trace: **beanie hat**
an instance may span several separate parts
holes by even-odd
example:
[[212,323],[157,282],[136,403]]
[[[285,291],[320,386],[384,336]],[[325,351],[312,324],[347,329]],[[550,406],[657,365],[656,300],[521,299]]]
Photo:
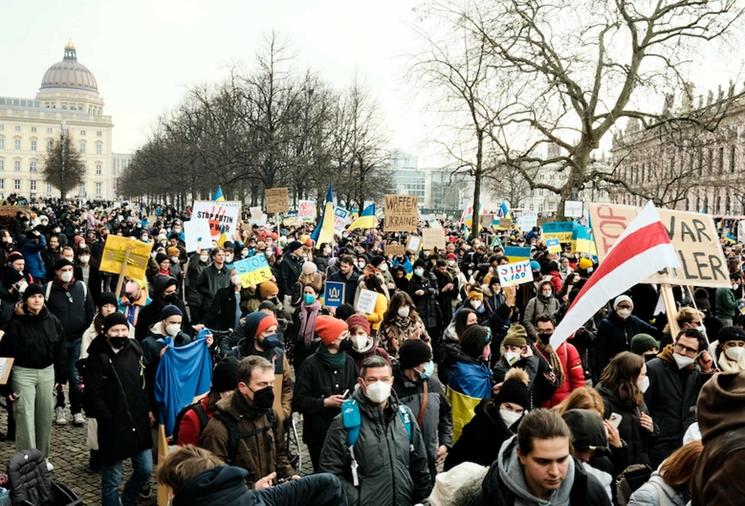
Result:
[[262,333],[272,325],[278,325],[278,322],[275,316],[269,314],[263,311],[255,311],[246,316],[244,327],[244,334],[248,341],[253,342],[256,336]]
[[617,297],[616,298],[613,303],[613,310],[617,309],[618,305],[623,302],[627,302],[632,305],[632,309],[634,305],[632,300],[629,296],[625,295],[621,295]]
[[371,330],[370,323],[364,315],[358,314],[354,314],[347,318],[346,322],[350,331],[354,327],[360,327],[369,335]]
[[305,261],[302,266],[302,274],[308,275],[312,275],[318,271],[316,264],[311,261]]
[[23,274],[17,271],[10,266],[6,266],[3,270],[2,277],[2,283],[6,288],[10,288],[14,284],[18,282],[24,278]]
[[159,264],[163,262],[164,261],[168,260],[170,261],[169,257],[166,254],[162,253],[158,253],[155,258],[156,263]]
[[339,338],[342,333],[348,329],[347,323],[331,316],[325,315],[317,316],[315,331],[320,338],[323,345],[328,347],[332,342]]
[[642,355],[647,352],[655,348],[659,349],[659,342],[652,337],[651,335],[643,333],[634,335],[631,340],[630,347],[630,351],[638,355]]
[[13,251],[8,254],[7,261],[10,264],[17,260],[24,260],[24,258],[21,252],[17,251]]
[[399,349],[399,364],[402,369],[410,369],[420,364],[430,361],[432,358],[432,351],[427,343],[418,339],[408,339],[403,343]]
[[608,446],[607,437],[603,421],[599,414],[593,410],[587,409],[570,409],[563,414],[562,417],[568,426],[572,434],[572,444],[575,449],[582,450],[593,450],[597,448],[604,448]]
[[299,249],[303,247],[303,246],[299,241],[295,240],[294,240],[289,243],[285,249],[287,251],[292,253]]
[[182,311],[176,306],[171,304],[167,304],[161,311],[159,317],[161,321],[166,319],[174,315],[183,316]]
[[54,271],[58,271],[65,267],[69,266],[74,267],[74,266],[73,262],[63,257],[57,260],[54,265]]
[[489,332],[487,328],[480,325],[472,325],[465,330],[460,340],[462,352],[475,359],[482,355],[484,347],[490,340]]
[[516,404],[527,410],[530,405],[530,400],[528,384],[529,384],[529,376],[523,369],[517,368],[511,368],[506,373],[504,382],[501,387],[497,398],[499,402],[507,402]]
[[24,292],[22,297],[24,302],[33,295],[40,294],[44,297],[44,289],[39,285],[34,283],[30,283]]
[[103,306],[109,304],[117,306],[117,300],[115,294],[110,292],[105,292],[100,294],[97,306],[99,309]]
[[733,341],[737,340],[741,341],[745,341],[745,332],[742,328],[731,326],[721,328],[718,334],[718,340],[720,345],[728,341]]
[[467,297],[470,299],[476,299],[480,301],[483,301],[483,293],[481,289],[477,287],[474,287],[468,292]]
[[180,255],[180,251],[177,247],[173,246],[171,246],[167,248],[166,251],[169,257],[172,256],[176,256],[176,257]]
[[219,393],[234,390],[237,386],[238,380],[237,382],[238,361],[234,358],[230,358],[219,362],[214,366],[212,377],[212,390]]
[[345,303],[337,307],[335,311],[335,316],[339,319],[346,321],[348,318],[356,313],[356,311],[352,305]]
[[373,257],[370,261],[369,264],[377,269],[385,260],[386,259],[382,256],[377,255]]
[[509,328],[505,337],[502,342],[502,346],[515,346],[522,347],[527,345],[527,331],[522,325],[518,324],[512,324]]
[[540,264],[536,261],[534,260],[530,262],[530,267],[532,271],[540,271],[541,269]]
[[593,267],[593,262],[589,259],[584,257],[579,260],[578,265],[579,269],[586,270],[592,267]]
[[278,322],[275,316],[269,314],[262,311],[264,317],[258,323],[256,330],[255,335],[259,335],[264,332],[269,328],[274,325],[278,326]]
[[265,299],[274,297],[278,295],[279,291],[278,286],[274,282],[270,281],[264,281],[258,285],[258,291],[260,299]]
[[103,333],[105,333],[115,325],[124,325],[128,326],[128,321],[125,315],[120,312],[116,311],[112,313],[104,318],[102,324],[103,329]]
[[745,400],[745,374],[729,373],[718,373],[705,383],[701,390],[698,398],[696,411],[699,428],[702,436],[702,441],[705,446],[716,436],[723,435],[732,430],[742,428],[742,407]]

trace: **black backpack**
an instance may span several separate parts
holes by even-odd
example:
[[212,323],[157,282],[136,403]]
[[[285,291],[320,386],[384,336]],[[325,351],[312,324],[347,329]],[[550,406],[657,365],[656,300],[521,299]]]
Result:
[[276,419],[272,410],[267,413],[269,424],[261,429],[245,432],[241,432],[238,425],[238,421],[233,415],[217,410],[213,417],[222,422],[226,429],[228,436],[228,440],[226,446],[227,453],[226,464],[233,465],[238,451],[239,442],[243,439],[263,435],[268,444],[271,440],[268,433],[276,428]]
[[206,412],[200,401],[198,401],[185,407],[178,413],[175,421],[174,430],[171,438],[172,444],[180,444],[179,442],[178,435],[182,419],[186,413],[192,410],[196,413],[200,426],[200,434],[205,428],[209,420]]

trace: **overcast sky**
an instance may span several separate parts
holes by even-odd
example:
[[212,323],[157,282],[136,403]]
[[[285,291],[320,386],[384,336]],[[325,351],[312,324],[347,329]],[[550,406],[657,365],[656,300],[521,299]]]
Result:
[[[191,85],[217,82],[226,75],[228,65],[250,66],[266,35],[275,29],[296,51],[299,70],[310,66],[334,86],[342,89],[350,84],[357,72],[382,107],[392,145],[421,155],[433,151],[426,141],[434,135],[434,123],[412,99],[416,84],[404,81],[409,55],[418,51],[419,43],[414,33],[416,0],[219,0],[209,1],[187,0],[0,0],[0,45],[3,49],[3,67],[0,77],[0,96],[34,97],[46,68],[62,59],[64,43],[71,39],[77,46],[79,60],[93,72],[105,101],[105,112],[113,116],[115,152],[134,152],[143,142],[158,116],[177,105]],[[741,63],[717,58],[716,52],[702,65],[696,65],[690,78],[700,87],[712,87],[740,74]],[[420,165],[433,163],[425,159]]]

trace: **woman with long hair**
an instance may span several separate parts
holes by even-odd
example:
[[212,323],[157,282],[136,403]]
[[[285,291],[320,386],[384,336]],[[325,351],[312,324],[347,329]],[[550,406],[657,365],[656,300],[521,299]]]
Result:
[[377,274],[363,276],[360,281],[361,285],[366,289],[376,293],[376,297],[374,309],[372,312],[365,315],[371,325],[371,335],[375,336],[377,333],[386,313],[388,306],[387,290],[385,290],[383,281]]
[[651,506],[660,505],[683,506],[690,503],[691,496],[690,491],[690,481],[698,459],[703,451],[703,446],[701,440],[695,440],[686,444],[671,454],[651,476],[649,480],[632,494],[627,505],[632,506]]
[[649,386],[646,363],[642,357],[631,352],[622,352],[615,356],[602,373],[597,388],[598,392],[603,399],[605,407],[604,419],[610,419],[612,414],[620,415],[620,422],[617,427],[621,438],[626,444],[626,459],[614,458],[615,474],[621,473],[628,464],[643,464],[650,465],[648,450],[649,441],[659,430],[654,423],[644,402],[643,394]]
[[403,291],[396,291],[391,299],[379,328],[379,342],[390,354],[397,354],[398,349],[403,342],[409,339],[419,339],[429,342],[429,336],[409,294]]

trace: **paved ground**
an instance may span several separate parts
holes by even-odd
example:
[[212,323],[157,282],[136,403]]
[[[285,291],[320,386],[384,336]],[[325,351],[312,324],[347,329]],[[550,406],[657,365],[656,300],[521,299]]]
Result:
[[[86,439],[87,429],[75,427],[70,424],[64,426],[53,426],[50,461],[55,467],[53,473],[54,479],[67,485],[80,495],[87,505],[100,505],[100,474],[88,472],[88,450],[86,446]],[[0,442],[0,470],[5,471],[8,462],[15,452],[15,445],[11,442]],[[306,447],[302,444],[302,464],[301,471],[305,474],[311,474],[312,470]],[[6,416],[3,408],[0,417],[0,431],[6,432]],[[155,482],[153,478],[153,499],[141,502],[142,505],[155,505]],[[131,469],[128,462],[125,465],[125,476],[129,476]],[[298,419],[296,425],[300,430],[301,424]],[[67,411],[68,423],[72,416]],[[293,453],[297,450],[293,447]]]

